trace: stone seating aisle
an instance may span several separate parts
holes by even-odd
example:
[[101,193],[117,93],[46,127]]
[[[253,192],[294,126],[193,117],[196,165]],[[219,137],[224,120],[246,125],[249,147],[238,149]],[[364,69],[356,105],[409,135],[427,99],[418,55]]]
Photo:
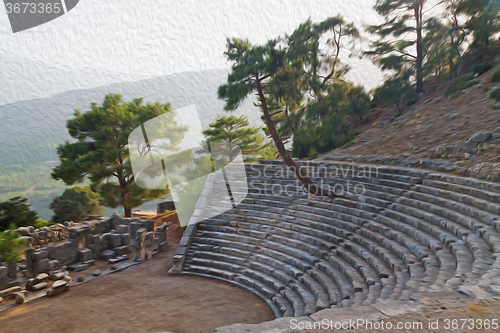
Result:
[[[264,299],[277,317],[285,317],[310,315],[323,309],[376,304],[386,299],[408,301],[413,293],[431,290],[450,289],[472,294],[479,288],[486,292],[496,292],[492,285],[499,272],[500,234],[500,185],[492,183],[431,172],[397,167],[381,167],[368,176],[362,172],[374,167],[341,163],[309,163],[303,166],[318,184],[344,190],[343,196],[335,198],[309,196],[283,163],[273,161],[264,161],[245,166],[249,192],[246,199],[235,208],[191,226],[181,242],[181,273],[215,278],[241,287]],[[206,214],[217,204],[218,198],[211,198],[212,202],[206,205]],[[287,192],[275,190],[286,188]]]

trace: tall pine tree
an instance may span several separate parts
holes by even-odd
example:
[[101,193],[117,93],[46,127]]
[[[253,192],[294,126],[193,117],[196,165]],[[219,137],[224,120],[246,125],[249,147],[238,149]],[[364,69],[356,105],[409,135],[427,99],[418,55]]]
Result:
[[335,195],[330,190],[319,187],[308,177],[306,172],[291,158],[283,143],[282,139],[275,127],[270,110],[269,104],[273,97],[273,91],[269,89],[277,85],[272,83],[274,78],[288,60],[286,49],[280,44],[280,40],[271,40],[263,45],[251,45],[248,41],[235,38],[228,39],[226,55],[228,60],[233,62],[232,69],[228,76],[227,83],[220,86],[218,90],[219,98],[224,99],[226,103],[225,110],[230,111],[235,110],[245,98],[254,93],[257,93],[258,105],[262,112],[267,128],[269,134],[275,143],[277,149],[284,161],[309,192],[316,195]]
[[[401,72],[410,69],[414,70],[414,74],[416,81],[416,90],[417,94],[423,92],[424,67],[427,54],[424,45],[425,30],[429,18],[428,11],[432,8],[426,8],[427,0],[377,0],[375,7],[374,7],[378,14],[384,17],[385,22],[380,25],[369,26],[367,30],[371,33],[379,36],[379,40],[372,42],[372,51],[367,51],[366,54],[375,57],[383,69],[395,70]],[[438,4],[442,4],[441,0]]]
[[[58,153],[61,163],[52,171],[52,177],[57,180],[61,179],[68,185],[82,182],[86,179],[90,180],[91,189],[99,193],[102,203],[109,207],[123,206],[126,217],[131,217],[133,208],[141,205],[146,202],[166,196],[170,190],[152,190],[139,187],[134,180],[128,149],[128,138],[132,131],[147,121],[172,110],[170,104],[163,104],[159,103],[142,105],[142,99],[135,99],[130,102],[124,102],[119,94],[108,94],[105,98],[102,106],[94,102],[89,111],[83,112],[76,110],[73,119],[68,120],[67,125],[69,133],[77,142],[68,142],[58,147]],[[182,139],[184,131],[173,124],[169,125],[173,128],[163,129],[163,133],[170,133],[172,142]]]

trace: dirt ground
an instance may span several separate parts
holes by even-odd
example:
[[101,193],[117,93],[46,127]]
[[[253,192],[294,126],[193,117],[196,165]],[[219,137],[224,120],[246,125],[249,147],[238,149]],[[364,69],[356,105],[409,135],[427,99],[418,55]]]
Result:
[[[156,254],[151,260],[119,272],[103,276],[73,287],[68,292],[52,298],[46,297],[16,307],[0,313],[0,332],[5,333],[86,332],[110,332],[150,332],[203,333],[212,332],[217,327],[238,323],[258,323],[274,319],[272,312],[261,299],[241,289],[228,284],[204,278],[185,276],[170,276],[166,274],[172,265],[172,259],[178,245],[180,233],[175,231],[168,234],[169,247],[167,252]],[[80,273],[82,275],[91,275],[95,267]]]

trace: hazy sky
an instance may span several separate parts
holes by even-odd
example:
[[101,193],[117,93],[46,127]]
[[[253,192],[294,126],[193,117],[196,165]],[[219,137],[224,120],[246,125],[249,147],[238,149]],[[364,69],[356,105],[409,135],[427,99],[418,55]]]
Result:
[[[0,7],[0,90],[5,92],[0,98],[1,104],[29,98],[42,97],[69,89],[99,86],[122,80],[131,80],[179,72],[229,66],[223,56],[226,38],[235,36],[246,38],[255,43],[264,42],[269,38],[291,32],[302,22],[311,17],[315,22],[340,13],[359,27],[366,23],[371,24],[381,21],[373,9],[375,0],[307,0],[213,0],[209,1],[193,0],[81,0],[79,4],[67,14],[41,26],[15,34],[11,32],[5,8]],[[349,78],[370,88],[378,84],[382,76],[376,67],[368,60],[346,59],[354,69]]]

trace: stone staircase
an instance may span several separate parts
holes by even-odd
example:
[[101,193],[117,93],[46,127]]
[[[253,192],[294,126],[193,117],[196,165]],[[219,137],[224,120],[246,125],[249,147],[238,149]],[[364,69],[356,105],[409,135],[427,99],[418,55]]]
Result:
[[[397,302],[409,301],[413,294],[431,291],[454,290],[473,296],[478,293],[500,294],[499,284],[500,280],[500,184],[428,171],[389,166],[381,166],[328,162],[310,162],[301,165],[318,184],[329,185],[342,196],[335,198],[309,196],[281,161],[262,161],[257,163],[246,165],[246,180],[249,189],[246,199],[235,208],[187,228],[175,259],[178,266],[173,272],[208,277],[231,283],[247,290],[265,300],[277,318],[309,316],[323,309],[367,306],[390,300]],[[211,197],[204,211],[209,215],[211,207],[216,207],[221,198]]]

